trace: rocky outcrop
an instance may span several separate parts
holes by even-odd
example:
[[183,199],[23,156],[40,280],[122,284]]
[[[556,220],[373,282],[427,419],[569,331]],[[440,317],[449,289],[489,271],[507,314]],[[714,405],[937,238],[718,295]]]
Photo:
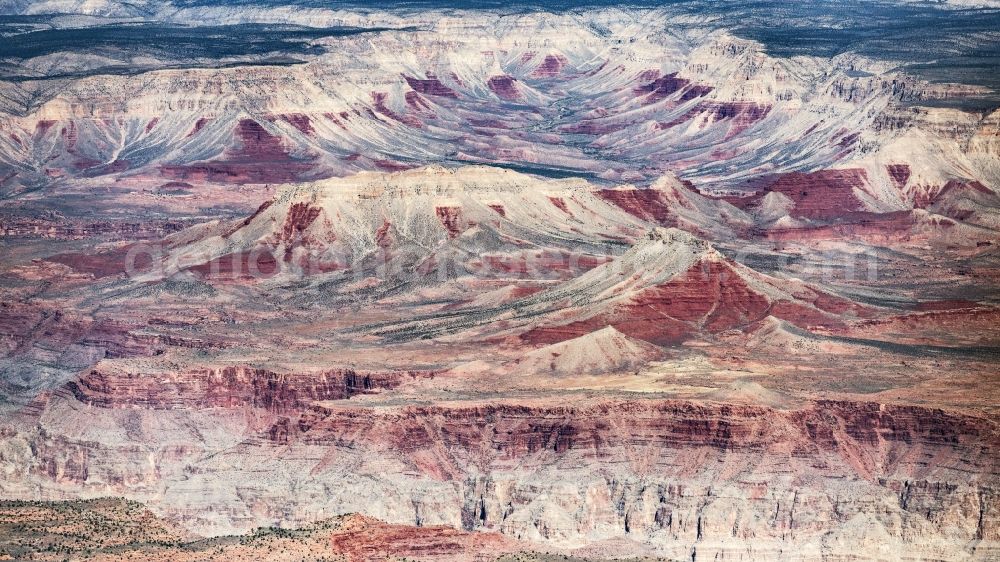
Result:
[[460,485],[464,498],[459,510],[464,528],[498,529],[513,536],[549,540],[557,544],[577,544],[584,539],[624,537],[656,546],[658,552],[679,555],[697,550],[700,556],[728,556],[748,547],[756,558],[774,555],[785,544],[805,545],[850,540],[870,541],[879,535],[891,544],[912,541],[948,545],[956,550],[944,558],[957,559],[1000,540],[1000,511],[996,511],[996,453],[1000,437],[994,424],[984,419],[921,408],[849,402],[819,402],[803,410],[777,411],[768,408],[652,401],[636,401],[574,406],[525,406],[490,404],[465,407],[414,407],[379,413],[347,409],[315,409],[303,416],[290,442],[374,450],[401,463],[400,471]]
[[841,325],[847,316],[866,316],[872,313],[865,307],[797,281],[779,279],[764,275],[724,257],[706,242],[677,229],[656,229],[651,232],[648,239],[634,246],[614,261],[601,265],[554,289],[531,296],[518,303],[522,314],[532,318],[528,328],[520,336],[531,343],[551,343],[583,335],[609,325],[629,336],[662,345],[681,341],[698,332],[716,333],[745,326],[771,315],[799,325]]
[[376,392],[395,387],[407,376],[417,376],[412,373],[358,371],[351,369],[341,369],[312,373],[278,373],[264,369],[241,366],[236,366],[179,373],[137,373],[101,369],[100,365],[66,386],[76,399],[85,404],[102,408],[121,408],[136,407],[157,409],[206,408],[233,408],[246,407],[259,408],[276,413],[285,413],[302,408],[315,401],[343,399],[356,394]]
[[140,222],[100,221],[88,221],[57,216],[46,216],[17,216],[0,217],[0,236],[13,237],[32,237],[71,240],[98,238],[110,241],[130,241],[148,239],[157,239],[191,226],[190,222],[182,220],[148,220]]
[[390,557],[401,557],[432,560],[449,559],[475,559],[486,555],[497,557],[505,553],[526,551],[530,546],[494,532],[473,533],[445,526],[429,526],[388,525],[373,518],[355,515],[347,517],[330,535],[329,539],[332,550],[352,561],[378,560]]
[[[634,468],[646,472],[656,472],[655,456],[695,448],[710,449],[718,453],[751,453],[801,457],[834,455],[842,461],[828,467],[842,473],[868,478],[888,475],[957,474],[985,468],[984,476],[996,468],[995,450],[1000,444],[1000,431],[987,419],[911,406],[892,406],[874,403],[820,401],[806,409],[777,411],[768,407],[650,400],[646,401],[615,401],[575,406],[543,406],[488,403],[465,407],[405,407],[378,414],[363,409],[315,406],[303,414],[296,439],[312,443],[353,441],[363,445],[367,440],[361,436],[379,434],[379,439],[371,445],[388,447],[409,455],[430,447],[496,464],[553,461],[562,454],[595,459],[612,459],[629,449],[644,445],[653,456]],[[920,461],[922,447],[945,455],[950,460],[929,465]],[[486,439],[480,439],[473,428],[485,428]],[[679,465],[669,470],[684,470]]]
[[540,375],[565,376],[593,375],[609,373],[621,373],[640,368],[648,362],[664,357],[664,350],[647,342],[628,337],[614,328],[609,326],[586,335],[533,350],[511,364],[505,369],[516,376]]
[[[922,555],[944,560],[989,559],[1000,544],[996,453],[1000,440],[996,424],[988,418],[929,408],[848,401],[819,401],[788,409],[749,405],[653,399],[586,399],[571,403],[539,399],[426,405],[373,406],[328,403],[271,418],[271,425],[209,454],[191,441],[183,447],[153,451],[155,471],[132,475],[120,471],[148,455],[139,443],[115,442],[116,430],[79,428],[70,439],[45,433],[6,435],[0,453],[10,455],[19,439],[30,438],[34,451],[28,481],[49,490],[107,490],[152,500],[154,509],[205,531],[235,530],[274,521],[307,521],[318,513],[362,512],[400,525],[439,526],[500,532],[512,538],[535,541],[596,556],[612,553],[651,554],[673,558],[733,556],[767,560],[794,549],[797,559],[849,558],[862,549],[866,556],[887,556],[905,543]],[[137,436],[158,426],[156,411],[120,411]],[[390,535],[435,549],[454,532],[442,529],[420,538],[397,526]],[[354,543],[359,552],[374,552],[377,540]],[[196,412],[176,410],[168,428]],[[203,499],[179,492],[194,487],[209,494]],[[6,494],[16,490],[17,479],[5,483]]]
[[866,186],[869,180],[863,169],[846,169],[844,170],[823,170],[811,173],[790,173],[767,181],[759,193],[751,197],[727,199],[732,203],[744,208],[757,203],[768,193],[775,192],[788,197],[793,203],[792,217],[829,220],[865,210],[862,202],[858,197],[857,191]]
[[503,100],[511,101],[519,99],[521,95],[516,82],[516,79],[507,75],[492,76],[487,80],[487,84],[490,90]]
[[[366,173],[346,178],[288,187],[245,219],[191,229],[168,239],[182,241],[166,251],[159,273],[170,275],[180,268],[212,281],[252,280],[299,272],[308,275],[338,270],[367,271],[374,277],[390,273],[427,275],[427,269],[441,267],[472,273],[504,274],[526,264],[534,275],[547,276],[556,272],[549,255],[572,257],[563,269],[585,270],[608,259],[601,253],[625,237],[641,235],[648,227],[637,217],[605,200],[592,185],[580,179],[542,180],[517,172],[481,166],[447,169],[436,165],[394,173]],[[692,206],[685,214],[710,229],[714,223],[705,210]],[[580,212],[589,222],[566,222]],[[709,201],[691,192],[691,197]]]

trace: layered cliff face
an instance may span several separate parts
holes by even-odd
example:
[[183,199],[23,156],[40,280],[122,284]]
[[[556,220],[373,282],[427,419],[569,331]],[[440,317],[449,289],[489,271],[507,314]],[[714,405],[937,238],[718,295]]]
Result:
[[[79,428],[70,442],[43,433],[35,437],[36,456],[27,467],[49,495],[94,494],[123,488],[156,502],[158,512],[187,521],[195,530],[217,533],[272,521],[302,522],[323,514],[362,511],[394,523],[498,531],[511,537],[586,556],[655,555],[671,558],[734,556],[768,559],[793,551],[797,560],[852,556],[862,548],[866,557],[885,557],[905,545],[943,560],[986,559],[996,554],[998,519],[995,480],[998,428],[989,419],[932,409],[859,402],[816,402],[790,409],[660,400],[583,400],[575,406],[552,406],[545,401],[366,407],[321,404],[288,416],[278,416],[254,438],[223,446],[206,439],[149,453],[148,466],[124,481],[120,471],[146,452],[126,443],[150,442],[154,415],[134,411],[112,426]],[[51,399],[46,407],[55,412],[65,407],[68,397]],[[98,410],[77,405],[79,415],[109,417]],[[71,421],[51,419],[43,423],[50,432]],[[189,423],[209,412],[171,415]],[[182,490],[212,489],[210,497],[194,497]],[[6,438],[4,448],[8,459],[16,439]],[[18,488],[19,477],[7,483],[7,494]],[[115,443],[119,430],[132,438]]]
[[[280,374],[266,370],[243,367],[227,367],[217,371],[206,371],[191,374],[168,372],[152,386],[145,380],[151,373],[126,373],[104,370],[100,363],[97,368],[69,383],[66,388],[82,403],[105,408],[117,408],[135,406],[165,409],[178,409],[246,406],[281,413],[301,408],[317,400],[332,400],[348,398],[353,395],[396,386],[404,374],[395,372],[377,373],[345,369],[318,373]],[[408,373],[412,378],[417,373]]]
[[[466,479],[460,523],[465,527],[499,529],[514,536],[574,546],[623,536],[648,546],[659,555],[681,558],[692,552],[712,558],[750,548],[758,558],[777,555],[783,541],[794,541],[799,546],[883,540],[916,540],[920,527],[950,528],[948,543],[967,541],[967,553],[947,556],[965,557],[982,541],[995,541],[995,491],[988,482],[941,485],[964,472],[990,472],[995,461],[996,429],[982,420],[957,418],[941,412],[853,403],[819,403],[810,408],[785,412],[762,409],[652,402],[608,404],[577,408],[527,408],[520,406],[481,406],[476,409],[403,411],[369,420],[344,411],[314,413],[298,438],[309,443],[359,444],[355,436],[375,432],[386,436],[385,450],[402,457],[403,468],[413,467],[444,480]],[[926,455],[954,459],[929,470],[920,459]],[[977,443],[968,449],[957,443],[959,433]]]

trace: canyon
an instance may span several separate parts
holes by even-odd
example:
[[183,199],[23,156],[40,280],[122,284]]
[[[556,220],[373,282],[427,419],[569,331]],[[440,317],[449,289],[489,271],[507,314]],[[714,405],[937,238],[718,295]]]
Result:
[[866,35],[841,52],[784,52],[805,26],[849,35],[865,27],[832,3],[786,21],[787,44],[698,2],[659,7],[579,6],[571,8],[329,7],[315,3],[59,2],[5,4],[0,28],[24,42],[0,51],[0,555],[13,559],[330,560],[991,560],[1000,555],[1000,430],[995,389],[1000,373],[1000,104],[989,80],[944,73],[959,55],[973,67],[995,44],[995,5],[871,3],[878,33],[896,16],[923,30],[931,16],[944,28],[979,17],[979,29],[927,44],[938,63],[897,47],[879,55]]

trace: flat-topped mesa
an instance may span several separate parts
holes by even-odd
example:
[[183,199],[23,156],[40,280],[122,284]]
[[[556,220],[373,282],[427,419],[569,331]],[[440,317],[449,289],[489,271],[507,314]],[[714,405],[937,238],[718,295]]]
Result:
[[299,197],[303,192],[314,193],[318,199],[385,198],[402,198],[425,195],[436,196],[447,196],[463,194],[504,193],[520,193],[539,190],[556,191],[568,191],[594,188],[587,181],[577,178],[543,180],[511,170],[488,166],[465,166],[449,168],[435,164],[396,172],[363,172],[349,177],[328,179],[293,188],[289,193]]
[[247,271],[246,260],[266,253],[267,274],[286,263],[302,264],[305,270],[323,272],[349,269],[367,258],[388,261],[416,254],[434,261],[434,254],[457,238],[463,253],[472,256],[495,253],[502,259],[519,259],[518,253],[538,248],[560,252],[602,253],[610,245],[637,238],[652,225],[600,197],[595,187],[581,179],[541,179],[505,169],[477,166],[453,169],[433,166],[396,173],[362,173],[346,178],[289,186],[275,199],[260,206],[257,212],[244,219],[186,231],[171,237],[170,264],[201,274],[234,277],[232,270]]

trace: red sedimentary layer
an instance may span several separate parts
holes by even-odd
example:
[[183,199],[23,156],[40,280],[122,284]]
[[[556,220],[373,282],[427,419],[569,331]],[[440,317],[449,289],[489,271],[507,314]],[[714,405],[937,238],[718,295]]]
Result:
[[603,189],[597,192],[599,196],[637,217],[664,226],[677,226],[675,216],[670,202],[666,200],[662,192],[654,189]]
[[771,105],[752,102],[728,102],[702,101],[686,113],[668,122],[658,124],[659,128],[665,129],[680,125],[699,117],[707,118],[711,122],[729,122],[729,130],[725,138],[734,137],[767,116],[772,109]]
[[965,182],[957,180],[950,180],[938,190],[930,190],[925,193],[918,194],[914,201],[914,206],[920,208],[925,208],[945,200],[950,197],[972,196],[977,194],[991,197],[995,197],[992,191],[977,181]]
[[568,60],[563,55],[550,55],[545,56],[541,64],[533,71],[532,75],[536,77],[554,77],[561,73],[562,69],[568,64]]
[[911,174],[911,170],[908,164],[891,164],[886,167],[887,171],[895,186],[899,189],[904,188],[908,181]]
[[662,100],[674,94],[690,84],[689,80],[683,78],[679,78],[675,72],[661,77],[656,78],[650,83],[639,86],[635,88],[634,93],[638,96],[645,96],[644,101],[646,104]]
[[[238,145],[226,151],[223,159],[195,164],[165,165],[159,169],[162,176],[177,180],[197,180],[217,182],[248,183],[285,182],[298,179],[313,168],[309,162],[291,156],[281,137],[272,134],[254,119],[241,119],[237,125],[235,132]],[[309,118],[303,119],[297,115],[283,116],[292,124],[304,132]],[[309,121],[308,130],[312,128]]]
[[456,236],[461,233],[462,229],[461,218],[461,208],[452,206],[437,206],[435,210],[436,215],[451,236]]
[[287,159],[288,152],[283,143],[281,138],[268,132],[261,124],[252,119],[241,119],[237,126],[236,133],[240,141],[240,147],[229,152],[230,159],[236,161],[257,161],[261,160],[270,161]]
[[1000,309],[986,305],[975,307],[962,304],[960,300],[951,307],[944,303],[934,304],[924,311],[885,318],[865,320],[852,327],[852,334],[861,337],[878,338],[887,333],[913,334],[909,341],[922,342],[921,333],[929,341],[941,343],[941,335],[958,345],[985,345],[995,349],[996,342],[1000,336]]
[[60,134],[64,141],[67,152],[73,153],[76,147],[76,144],[78,140],[78,135],[75,121],[68,121],[65,126],[61,129]]
[[491,91],[501,98],[510,101],[519,99],[521,95],[516,85],[516,81],[513,77],[504,75],[490,77],[487,84]]
[[202,130],[202,128],[212,120],[211,118],[202,117],[197,120],[192,129],[187,136],[189,137],[193,136]]
[[319,215],[321,211],[321,208],[311,206],[307,203],[294,203],[290,207],[281,231],[280,240],[291,240],[298,233],[303,231],[311,225]]
[[798,325],[841,325],[837,315],[847,311],[861,312],[860,308],[844,299],[813,291],[803,291],[795,296],[798,300],[783,300],[773,301],[747,284],[738,272],[726,261],[702,260],[687,271],[664,284],[641,289],[624,301],[585,319],[561,325],[544,325],[526,332],[521,338],[532,343],[553,343],[584,335],[609,325],[630,336],[660,344],[674,344],[701,332],[716,333],[735,328],[744,327],[769,315],[784,319]]
[[36,124],[34,133],[37,138],[43,135],[54,125],[55,125],[56,121],[52,120],[39,120]]
[[280,118],[290,124],[303,133],[310,136],[314,134],[315,130],[312,125],[310,118],[306,115],[301,113],[293,113],[291,114],[285,114],[280,116]]
[[737,207],[748,208],[758,204],[765,194],[769,192],[781,193],[793,201],[794,207],[790,214],[796,217],[823,220],[830,220],[847,216],[863,210],[863,203],[854,195],[854,189],[864,187],[868,181],[867,173],[862,169],[840,169],[838,170],[822,170],[810,173],[794,172],[778,176],[765,182],[758,193],[750,197],[726,197],[725,199]]
[[375,235],[375,239],[378,246],[383,249],[391,247],[396,242],[391,231],[392,226],[389,221],[384,221],[382,226],[377,229]]
[[573,216],[566,205],[565,200],[561,197],[549,196],[549,199],[552,204],[568,215]]
[[847,169],[843,170],[823,170],[811,173],[792,173],[781,176],[774,182],[765,187],[765,191],[783,193],[795,202],[794,216],[822,219],[831,219],[850,211],[862,210],[862,203],[855,195],[853,190],[864,186],[867,181],[867,175],[863,169]]
[[356,394],[369,393],[394,387],[400,383],[405,373],[391,372],[357,371],[352,369],[339,369],[316,373],[277,373],[269,370],[240,366],[232,366],[219,369],[206,369],[182,373],[156,374],[110,372],[94,369],[66,386],[76,399],[91,406],[106,408],[140,407],[154,409],[200,408],[216,407],[225,408],[249,407],[260,408],[277,413],[285,413],[302,408],[314,401],[344,399]]
[[373,160],[373,164],[380,170],[391,172],[396,172],[409,169],[413,166],[392,160],[382,159]]
[[417,92],[411,91],[405,93],[404,96],[408,106],[412,109],[428,115],[434,114],[430,111],[431,107],[429,102]]
[[415,91],[421,94],[431,95],[444,97],[457,98],[456,92],[446,86],[442,83],[436,77],[430,76],[426,79],[419,79],[407,76],[403,76],[410,87]]
[[252,221],[267,209],[271,207],[274,203],[273,199],[263,201],[252,214],[242,221],[239,225],[229,232],[224,235],[225,236],[231,235],[239,229],[249,225]]
[[188,267],[187,271],[196,273],[207,279],[223,281],[231,281],[261,279],[266,279],[278,272],[279,268],[278,260],[271,249],[266,247],[262,247],[257,250],[238,252],[218,257],[199,265]]
[[1000,437],[994,424],[986,419],[920,407],[858,402],[820,401],[798,410],[776,410],[763,406],[648,400],[600,403],[580,406],[489,404],[466,406],[414,406],[377,410],[315,407],[305,412],[286,439],[314,444],[333,444],[391,450],[423,472],[443,479],[462,478],[459,468],[471,464],[481,471],[504,466],[554,462],[561,456],[611,462],[638,448],[653,456],[643,466],[655,471],[659,455],[667,462],[675,450],[686,450],[699,457],[697,450],[771,455],[801,458],[815,457],[825,463],[839,458],[840,466],[868,479],[886,473],[921,474],[927,471],[924,455],[937,456],[937,465],[960,471],[979,472],[997,469],[995,452],[1000,445]]
[[351,562],[378,560],[438,557],[460,555],[472,559],[474,553],[488,553],[492,556],[498,556],[504,553],[522,550],[524,546],[498,533],[480,532],[473,533],[443,526],[419,527],[387,524],[365,516],[352,515],[330,535],[330,542],[333,550]]
[[110,251],[96,254],[70,253],[59,254],[50,257],[46,260],[68,266],[77,272],[91,275],[97,279],[128,273],[133,274],[148,271],[153,262],[153,254],[155,250],[139,245],[130,245]]
[[697,84],[689,87],[684,91],[680,98],[681,101],[689,101],[706,95],[712,92],[715,88],[705,85],[697,85]]
[[400,115],[385,105],[388,95],[383,92],[372,92],[373,101],[376,112],[396,121],[409,125],[416,128],[422,128],[423,124],[419,118],[413,115],[407,114]]

